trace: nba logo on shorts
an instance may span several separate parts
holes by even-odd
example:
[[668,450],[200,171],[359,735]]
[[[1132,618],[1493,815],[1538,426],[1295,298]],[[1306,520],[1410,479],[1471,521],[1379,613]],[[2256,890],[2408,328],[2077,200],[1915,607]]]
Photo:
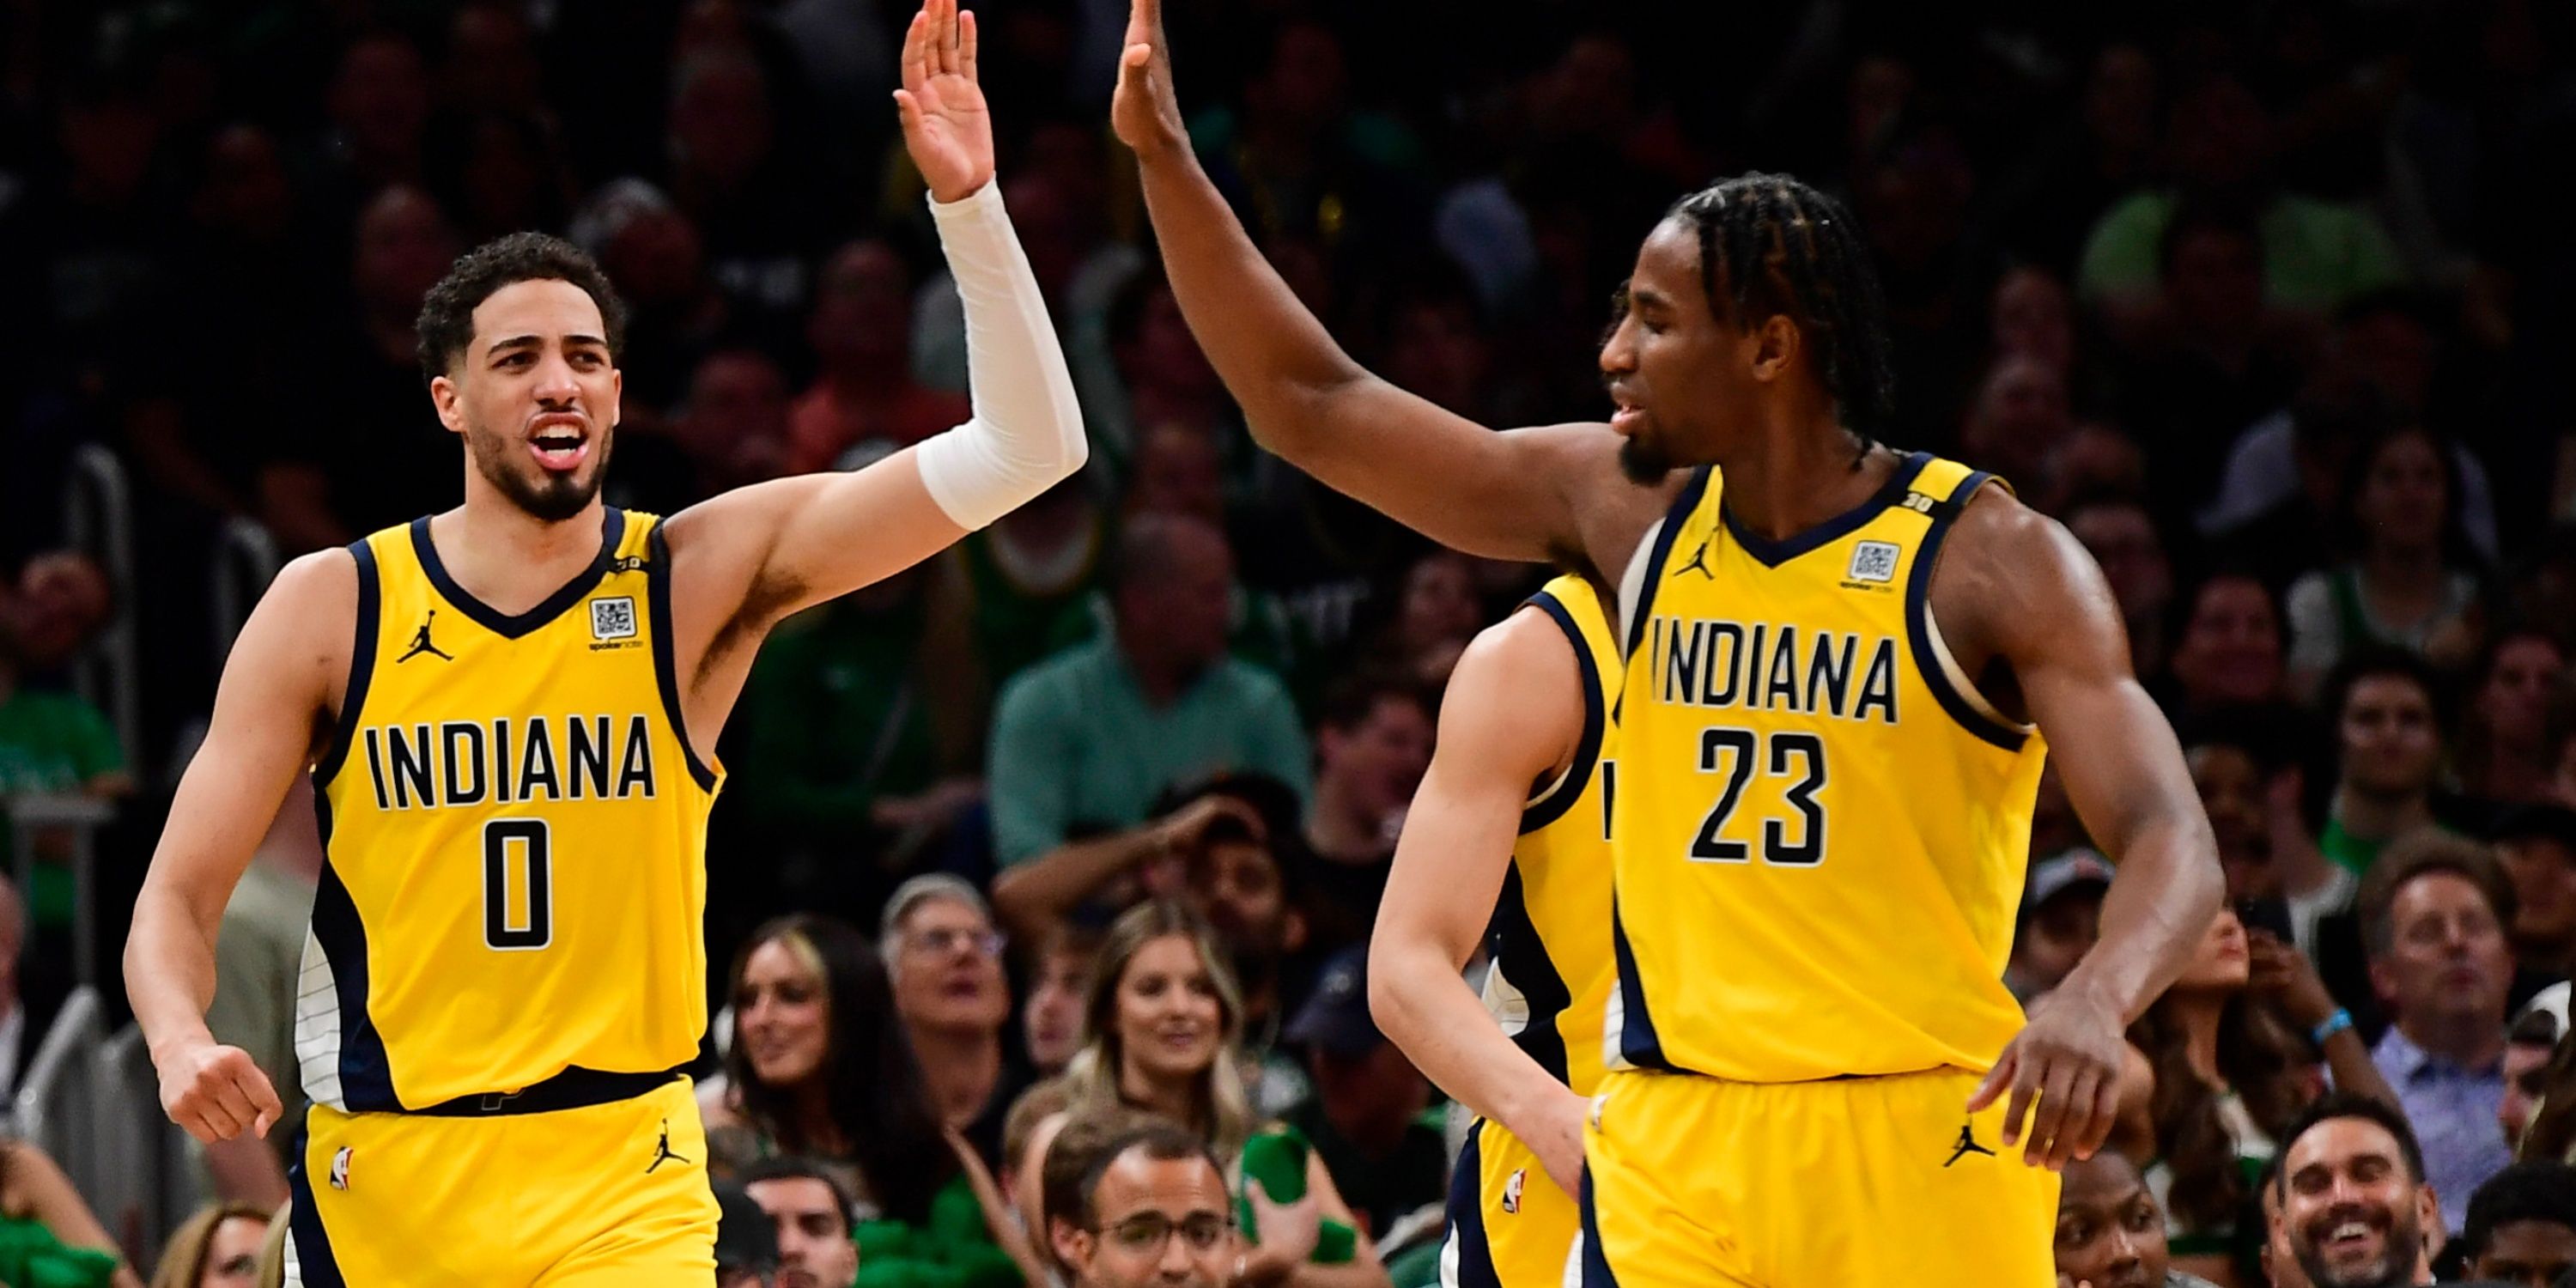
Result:
[[1516,1169],[1506,1180],[1501,1199],[1502,1210],[1507,1214],[1515,1214],[1519,1211],[1525,1178],[1525,1169]]
[[328,1180],[332,1189],[345,1191],[348,1187],[350,1166],[353,1152],[351,1147],[343,1146],[338,1149],[331,1164]]
[[637,633],[634,602],[631,596],[595,598],[589,601],[593,634],[596,641],[612,641],[634,638]]
[[1885,583],[1893,579],[1900,550],[1896,544],[1882,541],[1862,541],[1855,545],[1847,576],[1850,581]]

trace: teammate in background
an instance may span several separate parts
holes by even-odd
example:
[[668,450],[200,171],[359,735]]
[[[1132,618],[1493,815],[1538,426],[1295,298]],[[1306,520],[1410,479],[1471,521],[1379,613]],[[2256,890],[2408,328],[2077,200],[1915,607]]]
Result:
[[[2207,825],[2170,729],[2132,674],[2118,612],[2099,570],[2066,531],[1966,467],[1877,445],[1891,402],[1888,342],[1864,243],[1846,211],[1794,179],[1749,175],[1685,197],[1645,240],[1601,356],[1613,419],[1497,434],[1391,386],[1352,363],[1267,265],[1193,157],[1173,91],[1157,0],[1136,0],[1113,106],[1113,126],[1138,156],[1143,189],[1176,301],[1264,447],[1446,545],[1489,558],[1556,561],[1614,601],[1625,653],[1614,820],[1612,1057],[1587,1130],[1582,1279],[1590,1285],[1751,1284],[1777,1288],[1903,1281],[2048,1286],[2057,1166],[2096,1150],[2112,1124],[2125,1027],[2174,976],[2216,912],[2223,883]],[[2118,864],[2096,946],[2026,1020],[2002,984],[2045,742],[2061,750],[2064,785],[2089,831]]]
[[[1449,678],[1433,759],[1409,812],[1372,940],[1371,1002],[1382,1029],[1428,1077],[1479,1115],[1453,1173],[1447,1224],[1458,1282],[1555,1288],[1577,1231],[1584,1106],[1602,1075],[1601,1035],[1611,983],[1609,811],[1612,777],[1607,734],[1621,655],[1598,596],[1582,578],[1561,576],[1467,647]],[[1459,974],[1489,925],[1495,928],[1492,963],[1481,1004]]]
[[598,495],[619,417],[622,308],[598,267],[565,242],[527,233],[466,254],[423,302],[421,358],[440,419],[465,442],[464,506],[290,564],[261,601],[228,662],[204,751],[189,766],[135,913],[125,972],[171,1117],[204,1141],[267,1131],[279,1111],[277,1094],[242,1051],[215,1043],[201,1019],[214,989],[213,939],[225,901],[294,774],[312,768],[327,853],[306,951],[296,1046],[313,1106],[292,1184],[287,1283],[705,1285],[718,1214],[705,1177],[706,1139],[685,1077],[707,1018],[702,930],[705,821],[721,777],[709,754],[764,637],[781,618],[909,567],[1068,476],[1087,454],[1068,372],[995,188],[991,132],[975,70],[975,21],[951,0],[927,0],[906,37],[898,112],[966,305],[975,416],[963,425],[861,470],[745,486],[664,521],[604,506]]

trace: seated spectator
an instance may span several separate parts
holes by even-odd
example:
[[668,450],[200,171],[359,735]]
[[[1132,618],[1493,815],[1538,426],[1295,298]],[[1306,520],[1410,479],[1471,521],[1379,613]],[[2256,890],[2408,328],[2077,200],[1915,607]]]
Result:
[[2076,496],[2055,513],[2098,563],[2111,589],[2129,639],[2133,671],[2141,677],[2159,676],[2168,663],[2168,627],[2175,587],[2166,545],[2147,507],[2138,499],[2114,493],[2096,491]]
[[[822,1166],[792,1157],[767,1160],[755,1166],[745,1177],[743,1191],[773,1221],[780,1288],[835,1288],[856,1283],[862,1260],[856,1233],[857,1222],[849,1196]],[[1004,1279],[987,1281],[998,1285],[1013,1282]]]
[[[1082,1014],[1085,987],[1101,943],[1101,932],[1090,927],[1059,923],[1042,935],[1021,1017],[1029,1067],[1037,1078],[1048,1079],[1062,1072],[1083,1043]],[[1016,1152],[1006,1142],[1002,1158],[1006,1166]]]
[[2308,1047],[2284,1024],[2295,1025],[2323,1047],[2341,1087],[2393,1100],[2348,1023],[2336,1024],[2337,1009],[2304,957],[2276,940],[2265,940],[2262,973],[2254,971],[2254,948],[2233,910],[2222,908],[2190,965],[2131,1030],[2132,1049],[2120,1086],[2122,1148],[2143,1162],[2145,1176],[2167,1216],[2172,1257],[2187,1270],[2223,1282],[2235,1282],[2237,1266],[2253,1264],[2262,1239],[2248,1179],[2270,1161],[2279,1135],[2323,1088]]
[[2375,1099],[2332,1092],[2310,1107],[2282,1136],[2281,1165],[2273,1181],[2280,1209],[2274,1223],[2306,1280],[2317,1288],[2392,1288],[2433,1283],[2429,1260],[2442,1238],[2442,1216],[2408,1117]]
[[2214,834],[2231,901],[2279,903],[2300,952],[2312,954],[2320,919],[2349,909],[2360,883],[2351,871],[2325,858],[2299,809],[2304,774],[2284,756],[2279,735],[2260,723],[2271,718],[2245,711],[2243,718],[2208,722],[2186,737],[2186,762]]
[[2498,1124],[2509,995],[2515,976],[2503,929],[2512,919],[2512,893],[2490,852],[2473,843],[2429,833],[2390,848],[2365,884],[2361,908],[2373,984],[2392,1022],[2372,1053],[2421,1139],[2422,1175],[2440,1196],[2445,1228],[2456,1229],[2465,1218],[2467,1196],[2513,1157]]
[[2519,1157],[2531,1157],[2521,1150],[2537,1106],[2546,1095],[2546,1074],[2566,1027],[2551,1013],[2536,1003],[2520,1012],[2509,1030],[2502,1066],[2504,1089],[2498,1108],[2498,1121],[2504,1138]]
[[1002,969],[1004,938],[995,928],[990,907],[971,884],[948,874],[928,874],[906,881],[886,903],[879,938],[895,1000],[923,1074],[931,1103],[946,1128],[961,1133],[986,1160],[998,1159],[1003,1116],[1029,1078],[1009,1060],[1000,1034],[1010,1015],[1010,997]]
[[[1166,1122],[1121,1133],[1092,1150],[1064,1149],[1062,1159],[1051,1159],[1047,1178],[1048,1244],[1076,1288],[1219,1287],[1226,1284],[1265,1282],[1241,1252],[1223,1168],[1202,1139]],[[1280,1241],[1275,1235],[1266,1255],[1277,1257]]]
[[2290,586],[2285,603],[2291,638],[2289,661],[2293,688],[2307,694],[2344,658],[2368,644],[2400,647],[2421,654],[2437,668],[2454,671],[2475,660],[2482,609],[2479,579],[2458,527],[2458,489],[2445,444],[2428,430],[2408,426],[2382,435],[2358,451],[2345,497],[2349,521],[2362,541],[2358,559],[2337,569],[2313,571]]
[[2344,660],[2326,687],[2321,709],[2336,729],[2339,775],[2317,845],[2327,856],[2357,875],[2368,873],[2384,847],[2396,836],[2436,823],[2434,789],[2440,769],[2441,737],[2436,698],[2438,681],[2425,661],[2409,653],[2379,648]]
[[106,578],[88,556],[69,550],[31,558],[14,587],[0,586],[0,796],[21,793],[80,793],[104,798],[126,795],[135,787],[114,730],[103,713],[75,694],[30,686],[31,680],[61,672],[105,625],[111,613]]
[[2054,1257],[2060,1283],[2106,1288],[2212,1288],[2207,1280],[2170,1268],[2165,1216],[2133,1161],[2117,1150],[2104,1150],[2088,1158],[2070,1160],[2063,1168],[2054,1237]]
[[2040,862],[2030,872],[2003,981],[2024,1006],[2053,989],[2098,939],[2100,904],[2113,876],[2111,866],[2092,850],[2077,849]]
[[1345,677],[1326,694],[1316,725],[1316,779],[1305,827],[1306,842],[1317,861],[1311,869],[1310,941],[1318,953],[1363,940],[1375,924],[1405,812],[1427,767],[1435,726],[1429,698],[1406,677],[1362,674]]
[[2551,696],[2570,673],[2566,655],[2553,636],[2532,626],[2502,632],[2487,650],[2462,723],[2455,760],[2463,792],[2470,797],[2500,804],[2527,804],[2550,799],[2553,768],[2547,756],[2547,718]]
[[2284,632],[2279,606],[2261,580],[2243,572],[2221,571],[2203,580],[2184,597],[2182,618],[2168,666],[2167,682],[2154,687],[2169,715],[2178,720],[2238,708],[2269,709],[2287,701]]
[[1430,1084],[1378,1027],[1370,1013],[1366,980],[1367,949],[1363,945],[1340,951],[1326,967],[1313,994],[1289,1022],[1283,1040],[1304,1050],[1317,1095],[1290,1116],[1289,1123],[1305,1136],[1328,1173],[1346,1179],[1344,1196],[1372,1238],[1390,1231],[1402,1217],[1444,1200],[1450,1156],[1438,1118],[1428,1114],[1433,1099]]
[[2576,973],[2576,811],[2553,804],[2535,804],[2510,810],[2489,833],[2514,894],[2515,914],[2508,933],[2520,969],[2529,976],[2563,980]]
[[1107,637],[1065,651],[1014,679],[1001,696],[991,742],[989,783],[997,857],[1006,866],[1025,862],[1063,844],[1084,828],[1128,828],[1144,820],[1155,798],[1173,785],[1227,769],[1259,770],[1304,788],[1309,779],[1303,733],[1287,692],[1277,677],[1227,656],[1225,635],[1233,588],[1232,559],[1221,532],[1200,520],[1142,515],[1122,533],[1113,596],[1113,629]]
[[281,1113],[264,1140],[247,1133],[203,1147],[218,1197],[272,1209],[288,1200],[287,1173],[306,1107],[294,1042],[296,1003],[302,987],[302,955],[324,857],[310,782],[300,776],[290,784],[285,799],[226,906],[216,948],[216,990],[205,1019],[216,1041],[246,1052],[281,1097]]
[[2257,1182],[2261,1200],[2261,1210],[2267,1233],[2258,1261],[2261,1278],[2254,1282],[2276,1288],[2313,1288],[2298,1260],[2290,1235],[2281,1218],[2283,1192],[2279,1184],[2280,1160],[2277,1156]]
[[116,1245],[58,1165],[32,1142],[0,1137],[0,1283],[55,1288],[143,1288],[143,1281],[124,1263]]
[[162,1252],[148,1288],[254,1288],[259,1252],[271,1224],[273,1208],[225,1202],[199,1210],[172,1232]]
[[815,383],[796,400],[791,412],[786,471],[804,474],[829,468],[852,445],[876,438],[904,447],[967,420],[972,413],[967,399],[957,393],[929,388],[914,381],[911,360],[911,285],[904,261],[887,242],[871,239],[847,243],[823,263],[805,333],[819,366]]
[[2524,1288],[2550,1288],[2576,1267],[2576,1168],[2559,1161],[2530,1161],[2511,1165],[2482,1185],[2469,1201],[2467,1220],[2460,1236],[2470,1277]]
[[714,1251],[717,1288],[773,1288],[782,1261],[774,1219],[736,1181],[721,1181],[712,1186],[720,1212]]
[[828,1173],[857,1216],[895,1245],[873,1260],[965,1268],[1012,1264],[1008,1249],[1021,1238],[971,1146],[939,1122],[878,956],[856,929],[836,920],[800,914],[766,923],[753,932],[732,969],[730,995],[736,1022],[721,1076],[700,1087],[699,1100],[707,1125],[711,1172],[719,1179],[744,1177],[760,1161],[791,1154]]
[[[1183,1127],[1233,1170],[1246,1143],[1258,1130],[1240,1071],[1241,998],[1213,942],[1210,927],[1181,904],[1162,900],[1132,909],[1113,924],[1103,947],[1085,1012],[1089,1041],[1064,1075],[1071,1092],[1068,1110],[1038,1128],[1019,1167],[1021,1209],[1043,1228],[1044,1200],[1030,1185],[1048,1172],[1049,1149],[1068,1123],[1123,1110],[1147,1110]],[[1286,1283],[1319,1288],[1342,1284],[1384,1282],[1373,1248],[1361,1239],[1351,1263],[1298,1265]],[[1307,1188],[1322,1218],[1352,1226],[1356,1221],[1320,1156],[1306,1152]]]
[[1255,1113],[1264,1118],[1280,1118],[1306,1099],[1311,1090],[1302,1064],[1270,1042],[1285,1020],[1285,1010],[1304,990],[1303,950],[1307,947],[1306,887],[1313,865],[1296,833],[1298,801],[1286,784],[1254,775],[1236,775],[1202,788],[1202,797],[1229,797],[1249,807],[1263,824],[1258,827],[1212,826],[1186,867],[1182,893],[1187,903],[1212,926],[1241,993],[1244,1009],[1245,1059]]

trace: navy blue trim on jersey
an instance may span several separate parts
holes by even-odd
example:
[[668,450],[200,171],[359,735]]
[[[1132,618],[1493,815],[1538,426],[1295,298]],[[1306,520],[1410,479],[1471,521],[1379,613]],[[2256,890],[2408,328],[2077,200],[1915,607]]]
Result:
[[1953,523],[1976,492],[1995,476],[1983,470],[1966,476],[1946,498],[1933,504],[1929,525],[1916,548],[1906,590],[1905,610],[1910,651],[1917,670],[1943,709],[1959,725],[1982,740],[2010,753],[2021,751],[2028,735],[1979,711],[1953,683],[1932,644],[1934,625],[1929,608],[1929,588],[1939,549]]
[[1633,617],[1627,624],[1627,639],[1623,655],[1632,654],[1642,641],[1658,584],[1664,578],[1663,569],[1680,532],[1704,496],[1714,471],[1713,466],[1701,466],[1696,469],[1667,512],[1656,538]]
[[1612,941],[1622,1015],[1619,1053],[1622,1060],[1635,1067],[1680,1072],[1664,1055],[1654,1023],[1648,1012],[1638,969],[1624,931],[1614,890]]
[[316,889],[310,931],[330,966],[339,1016],[339,1049],[336,1060],[343,1105],[348,1112],[400,1111],[403,1107],[392,1084],[388,1052],[368,1010],[369,973],[365,929],[349,893],[329,857],[331,814],[329,798],[316,780],[315,805],[325,856]]
[[648,536],[647,579],[652,648],[657,683],[666,716],[692,777],[703,791],[715,793],[718,783],[715,771],[699,755],[687,731],[675,660],[670,585],[670,557],[664,529],[658,522]]
[[1729,535],[1747,554],[1767,567],[1775,567],[1856,531],[1904,497],[1916,477],[1933,458],[1926,452],[1915,452],[1902,459],[1883,485],[1859,506],[1780,540],[1769,539],[1740,525],[1733,514],[1721,507],[1721,518]]
[[300,1283],[307,1288],[347,1288],[315,1201],[306,1161],[309,1147],[309,1131],[300,1126],[287,1178],[290,1186],[289,1237],[293,1240]]
[[362,539],[348,547],[356,562],[358,596],[348,678],[328,748],[313,769],[317,790],[333,778],[349,752],[356,735],[359,715],[370,685],[374,658],[381,627],[381,591],[378,567],[370,545]]
[[502,613],[465,591],[446,570],[432,539],[427,515],[410,524],[410,538],[416,555],[437,594],[468,617],[503,638],[519,639],[546,625],[586,596],[609,570],[623,537],[626,514],[616,507],[603,507],[601,546],[590,565],[534,607],[516,615]]
[[1618,1288],[1617,1278],[1609,1266],[1601,1243],[1593,1193],[1593,1185],[1587,1163],[1580,1183],[1578,1202],[1580,1216],[1581,1266],[1581,1288]]
[[1480,1118],[1471,1126],[1453,1169],[1447,1197],[1448,1236],[1456,1250],[1455,1263],[1458,1288],[1501,1288],[1500,1277],[1495,1266],[1484,1221],[1480,1137],[1488,1122]]
[[1518,858],[1508,865],[1493,917],[1493,968],[1528,1000],[1529,1020],[1512,1041],[1560,1084],[1570,1081],[1566,1046],[1557,1022],[1571,1005],[1571,992],[1530,916]]
[[1553,790],[1524,809],[1517,831],[1525,836],[1559,819],[1579,801],[1591,781],[1602,744],[1606,718],[1602,681],[1593,651],[1566,607],[1552,595],[1543,591],[1531,596],[1526,603],[1543,611],[1561,629],[1573,649],[1579,672],[1585,711],[1583,729],[1568,768]]
[[514,1093],[468,1094],[415,1110],[419,1114],[443,1117],[496,1117],[577,1109],[635,1098],[683,1076],[686,1066],[646,1073],[616,1073],[571,1066],[561,1072]]

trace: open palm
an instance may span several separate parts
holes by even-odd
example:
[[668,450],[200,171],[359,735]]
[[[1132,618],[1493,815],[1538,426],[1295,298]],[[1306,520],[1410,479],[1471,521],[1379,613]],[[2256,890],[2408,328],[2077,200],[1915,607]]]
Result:
[[903,87],[894,93],[908,150],[935,199],[949,203],[973,193],[991,179],[995,168],[993,136],[986,101],[976,76],[977,30],[973,13],[961,13],[956,0],[927,0],[908,28],[901,58]]

